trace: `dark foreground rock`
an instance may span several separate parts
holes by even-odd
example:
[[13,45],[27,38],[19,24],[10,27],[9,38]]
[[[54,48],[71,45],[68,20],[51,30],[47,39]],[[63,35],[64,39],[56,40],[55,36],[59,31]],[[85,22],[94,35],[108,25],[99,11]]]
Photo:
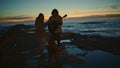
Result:
[[[58,63],[55,62],[51,64],[48,64],[48,53],[50,52],[46,52],[43,56],[41,56],[34,51],[40,47],[40,44],[37,39],[36,33],[34,33],[35,31],[36,30],[31,30],[31,26],[21,25],[17,25],[12,27],[11,28],[4,36],[0,38],[0,59],[1,67],[6,68],[10,67],[13,68],[41,68],[39,67],[46,68],[67,68],[70,66],[66,67],[66,64],[73,64],[73,63],[77,64],[81,64],[85,63],[85,60],[78,58],[77,57],[77,56],[69,54],[67,51],[69,49],[73,47],[76,47],[84,50],[88,50],[92,51],[97,50],[101,50],[107,52],[109,52],[115,55],[120,55],[120,38],[116,38],[112,37],[111,38],[107,38],[100,36],[94,36],[82,35],[70,32],[64,33],[62,35],[62,40],[70,40],[70,42],[61,42],[61,44],[60,48],[61,48],[65,49],[62,51],[58,51],[57,56],[59,53],[60,59],[61,61]],[[88,53],[86,52],[82,53],[76,55],[83,56],[84,56]],[[47,37],[49,37],[49,33],[47,33]],[[33,31],[33,33],[31,32],[32,31]],[[72,45],[74,46],[69,46]]]

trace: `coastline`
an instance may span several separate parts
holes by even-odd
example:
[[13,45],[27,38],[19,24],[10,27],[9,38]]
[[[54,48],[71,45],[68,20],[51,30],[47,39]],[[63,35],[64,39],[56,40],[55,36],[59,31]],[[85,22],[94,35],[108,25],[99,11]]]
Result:
[[[28,59],[28,55],[26,57],[26,53],[27,54],[29,54],[29,58],[36,55],[37,54],[33,53],[35,49],[39,48],[39,42],[37,40],[36,33],[29,32],[30,26],[25,25],[21,24],[23,25],[18,25],[12,26],[8,32],[3,35],[5,36],[1,37],[0,42],[1,40],[0,45],[1,45],[0,48],[1,52],[0,50],[1,56],[1,63],[4,67],[7,63],[8,66],[12,66],[13,68],[17,68],[15,67],[22,68],[20,67],[24,68],[25,65],[26,67],[26,59]],[[77,47],[78,48],[85,50],[93,51],[96,50],[100,50],[111,53],[114,55],[118,55],[119,57],[120,53],[120,45],[119,47],[120,43],[120,38],[115,37],[105,38],[101,36],[97,35],[98,36],[93,36],[77,34],[72,32],[66,32],[62,33],[62,41],[64,42],[61,42],[61,46],[64,48],[67,48],[64,46],[67,46],[72,45]],[[79,60],[74,58],[77,57],[75,56],[72,57],[76,60],[72,60],[71,61],[70,57],[68,58],[69,62],[69,63],[76,62],[82,64],[80,63],[84,63],[84,61],[79,59],[80,61],[76,61]],[[67,56],[65,55],[70,56],[72,55],[67,55],[67,52],[64,51],[63,58],[64,58]],[[47,31],[47,37],[49,37],[49,33]],[[64,41],[64,40],[68,40],[69,42]],[[80,56],[85,54],[79,54]],[[34,31],[34,30],[35,29],[31,30]],[[17,66],[21,66],[19,67]]]

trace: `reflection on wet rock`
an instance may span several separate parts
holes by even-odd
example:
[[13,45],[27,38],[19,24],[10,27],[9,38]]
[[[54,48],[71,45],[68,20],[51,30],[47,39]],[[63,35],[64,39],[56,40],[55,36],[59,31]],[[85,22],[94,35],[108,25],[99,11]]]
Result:
[[[73,32],[63,33],[62,36],[63,37],[61,43],[59,47],[54,49],[55,48],[49,48],[48,43],[46,49],[47,51],[43,54],[41,55],[36,52],[36,50],[40,48],[40,45],[36,37],[36,33],[34,33],[34,31],[33,27],[28,26],[21,24],[23,25],[18,25],[11,27],[11,29],[2,37],[0,37],[0,64],[1,64],[0,68],[100,68],[119,68],[120,66],[120,44],[120,40],[119,36],[118,38],[110,37],[112,38],[106,38],[98,35],[96,36],[83,35],[74,33]],[[48,34],[47,36],[48,38],[49,33],[46,34]],[[52,60],[51,64],[49,61],[51,61]],[[30,32],[33,31],[33,33]]]

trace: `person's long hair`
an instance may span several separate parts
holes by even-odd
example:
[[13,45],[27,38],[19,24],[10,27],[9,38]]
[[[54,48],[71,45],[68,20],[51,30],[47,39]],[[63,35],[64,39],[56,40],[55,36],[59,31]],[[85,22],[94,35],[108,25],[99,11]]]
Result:
[[43,13],[40,13],[37,18],[40,18],[42,15],[44,17]]
[[[36,20],[43,21],[44,19],[44,17],[43,13],[40,13],[36,19]],[[42,16],[43,18],[41,18]]]
[[57,9],[53,9],[51,13],[53,16],[56,15],[60,14],[59,13]]

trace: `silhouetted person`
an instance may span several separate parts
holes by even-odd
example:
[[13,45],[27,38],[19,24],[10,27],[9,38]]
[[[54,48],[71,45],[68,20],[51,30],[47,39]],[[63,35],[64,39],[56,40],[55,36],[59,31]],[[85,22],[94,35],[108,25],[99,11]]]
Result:
[[52,14],[51,12],[52,16],[51,15],[48,21],[49,25],[48,23],[48,29],[55,41],[57,41],[57,44],[60,44],[61,36],[62,31],[61,26],[63,23],[62,18],[59,14],[58,10],[57,9],[53,9]]
[[45,29],[44,16],[41,12],[37,18],[36,17],[35,24],[36,30],[38,39],[41,45],[41,47],[38,51],[41,55],[46,47],[46,33]]

